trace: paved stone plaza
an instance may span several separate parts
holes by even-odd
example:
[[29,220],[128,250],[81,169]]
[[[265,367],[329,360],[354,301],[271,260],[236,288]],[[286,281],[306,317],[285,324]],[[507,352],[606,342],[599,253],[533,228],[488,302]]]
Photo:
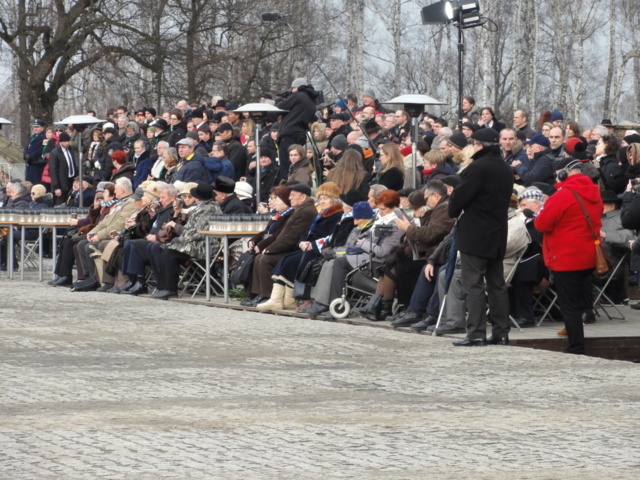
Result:
[[96,293],[73,293],[34,282],[0,280],[0,479],[330,479],[337,478],[386,479],[452,478],[459,479],[636,479],[640,473],[640,366],[634,364],[513,347],[453,348],[449,340],[373,328]]

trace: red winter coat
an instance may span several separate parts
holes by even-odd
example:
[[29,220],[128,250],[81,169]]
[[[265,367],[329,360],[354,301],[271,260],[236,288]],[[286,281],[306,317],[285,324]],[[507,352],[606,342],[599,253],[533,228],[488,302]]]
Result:
[[545,263],[549,269],[556,271],[574,271],[591,269],[595,267],[595,250],[593,234],[587,223],[582,209],[572,192],[576,193],[580,196],[589,215],[593,229],[599,235],[602,226],[601,219],[603,211],[603,204],[598,187],[586,176],[582,174],[574,174],[563,182],[556,184],[558,191],[547,200],[535,220],[535,228],[543,234],[543,255]]

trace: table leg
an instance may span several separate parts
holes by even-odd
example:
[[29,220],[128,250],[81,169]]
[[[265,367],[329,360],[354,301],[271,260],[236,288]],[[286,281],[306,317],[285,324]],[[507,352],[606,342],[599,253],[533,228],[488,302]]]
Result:
[[57,256],[57,227],[53,225],[52,230],[52,256],[54,261],[53,264],[52,278],[55,278],[55,268]]
[[206,287],[206,301],[210,301],[210,270],[211,266],[210,253],[210,236],[205,234],[205,267],[206,283],[205,281]]
[[20,257],[21,255],[20,264],[20,279],[24,281],[24,272],[25,268],[24,264],[25,250],[25,227],[24,224],[21,228],[21,233],[22,235],[21,240]]
[[39,225],[38,228],[38,234],[39,256],[39,281],[42,282],[43,278],[43,257],[44,253],[43,248],[43,229],[41,225]]
[[223,281],[224,289],[224,303],[229,303],[229,262],[228,255],[229,257],[228,244],[228,237],[225,235],[223,235],[223,250],[224,266],[223,273],[224,277]]

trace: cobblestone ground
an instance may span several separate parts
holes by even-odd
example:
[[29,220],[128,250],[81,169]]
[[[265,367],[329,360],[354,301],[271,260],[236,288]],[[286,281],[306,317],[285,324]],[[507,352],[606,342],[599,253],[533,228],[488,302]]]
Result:
[[321,479],[344,478],[373,479],[461,478],[500,479],[637,479],[640,468],[640,374],[639,365],[514,347],[452,348],[450,340],[370,328],[97,293],[75,293],[32,282],[0,279],[0,479]]

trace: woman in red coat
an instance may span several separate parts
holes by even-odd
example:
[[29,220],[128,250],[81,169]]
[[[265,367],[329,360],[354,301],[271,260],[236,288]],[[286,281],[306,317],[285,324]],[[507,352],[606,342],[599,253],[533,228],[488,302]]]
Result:
[[[591,309],[593,301],[592,294],[591,275],[595,266],[595,249],[593,232],[597,232],[599,238],[603,205],[599,189],[589,178],[581,173],[581,162],[571,159],[559,176],[560,182],[555,185],[558,191],[547,200],[534,222],[535,228],[543,234],[543,255],[546,266],[553,272],[558,301],[563,315],[569,342],[568,353],[584,354],[584,331],[582,319],[582,313]],[[590,228],[578,198],[580,199],[589,216]]]

